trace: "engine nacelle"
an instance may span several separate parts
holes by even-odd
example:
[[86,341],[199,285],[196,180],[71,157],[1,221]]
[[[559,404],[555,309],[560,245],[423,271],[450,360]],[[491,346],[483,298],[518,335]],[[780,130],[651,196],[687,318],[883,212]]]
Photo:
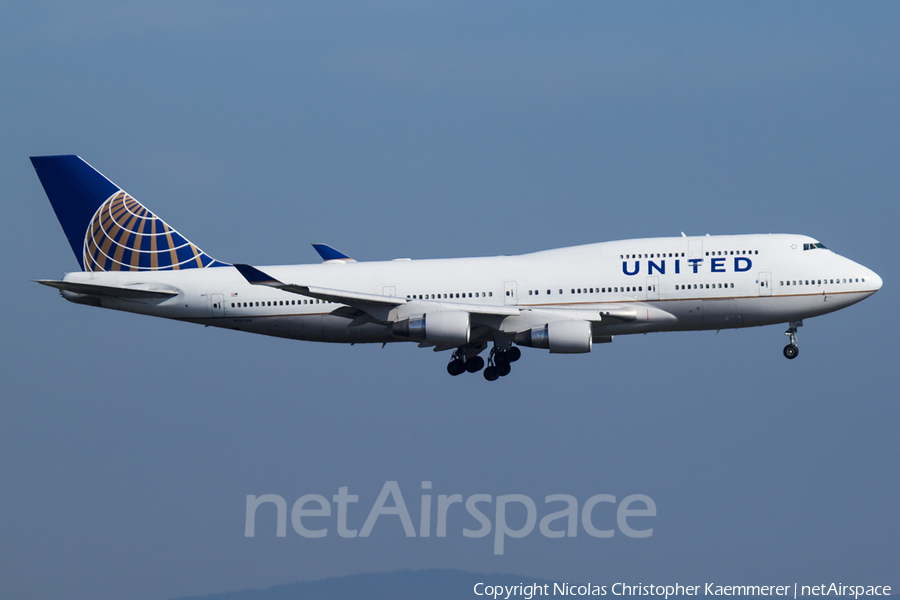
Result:
[[468,312],[460,311],[440,311],[425,314],[419,318],[412,318],[394,323],[392,327],[392,333],[398,336],[418,340],[431,342],[440,346],[459,346],[469,343],[470,335],[470,316]]
[[515,343],[519,345],[547,349],[552,353],[585,353],[590,352],[592,345],[592,329],[590,321],[573,320],[569,321],[557,321],[516,334]]

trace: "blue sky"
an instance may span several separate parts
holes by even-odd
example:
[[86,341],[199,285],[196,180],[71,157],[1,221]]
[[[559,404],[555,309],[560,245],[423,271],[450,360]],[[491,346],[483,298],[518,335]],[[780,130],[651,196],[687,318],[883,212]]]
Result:
[[[316,6],[236,2],[86,3],[40,2],[7,6],[0,24],[0,161],[7,316],[0,365],[0,596],[28,598],[168,598],[366,572],[441,567],[569,580],[849,581],[898,585],[898,426],[895,301],[900,146],[900,44],[895,3],[745,3],[331,3]],[[215,258],[259,264],[318,262],[309,242],[327,242],[360,260],[511,254],[602,240],[703,233],[805,233],[881,274],[885,288],[859,306],[808,321],[800,331],[801,357],[789,363],[781,355],[783,328],[621,337],[586,356],[559,357],[527,350],[513,376],[490,386],[481,377],[448,378],[445,357],[405,345],[353,348],[263,338],[71,305],[34,282],[78,267],[27,159],[28,155],[78,153]],[[437,494],[617,495],[648,494],[659,508],[651,539],[509,539],[504,556],[493,555],[491,538],[406,539],[395,519],[364,540],[243,537],[246,494],[332,495],[345,485],[369,507],[388,480],[398,480],[413,510],[426,479]]]

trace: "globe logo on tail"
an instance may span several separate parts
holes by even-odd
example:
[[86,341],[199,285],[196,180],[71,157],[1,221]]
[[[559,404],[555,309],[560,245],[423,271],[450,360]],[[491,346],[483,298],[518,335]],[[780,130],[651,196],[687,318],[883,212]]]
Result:
[[193,244],[136,200],[125,192],[120,190],[105,201],[96,212],[87,229],[83,252],[83,263],[85,271],[142,271],[175,270],[225,265],[215,260]]

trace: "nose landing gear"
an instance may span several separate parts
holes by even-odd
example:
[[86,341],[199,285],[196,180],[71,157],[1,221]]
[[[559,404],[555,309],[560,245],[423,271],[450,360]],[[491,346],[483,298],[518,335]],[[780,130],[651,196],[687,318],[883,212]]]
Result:
[[790,321],[789,327],[785,333],[790,339],[790,343],[784,347],[783,352],[784,356],[789,359],[793,359],[797,357],[799,353],[799,349],[797,343],[797,330],[799,326],[802,326],[802,321]]

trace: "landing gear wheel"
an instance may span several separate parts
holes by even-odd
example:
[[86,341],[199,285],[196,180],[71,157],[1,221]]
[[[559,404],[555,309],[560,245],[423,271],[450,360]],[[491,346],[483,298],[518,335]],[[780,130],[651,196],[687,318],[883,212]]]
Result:
[[500,374],[498,368],[493,366],[490,366],[485,369],[483,374],[485,379],[489,381],[494,381],[500,377]]
[[508,365],[511,361],[509,351],[503,350],[501,351],[497,351],[494,356],[494,363],[499,367],[503,365]]
[[454,359],[448,364],[447,369],[448,373],[453,376],[457,376],[461,374],[466,371],[466,367],[464,362],[458,359]]
[[508,350],[509,356],[509,361],[510,363],[518,361],[521,356],[521,350],[517,347],[513,346]]
[[506,376],[510,374],[511,368],[509,364],[505,363],[500,365],[497,368],[500,376]]
[[797,333],[798,327],[802,326],[802,320],[800,321],[793,321],[789,322],[789,328],[785,331],[785,335],[788,336],[790,341],[788,345],[784,347],[783,352],[784,356],[788,359],[794,359],[799,353],[799,349],[797,343]]
[[485,362],[483,358],[479,356],[476,356],[471,358],[465,362],[465,370],[470,373],[475,373],[481,370],[484,366]]

